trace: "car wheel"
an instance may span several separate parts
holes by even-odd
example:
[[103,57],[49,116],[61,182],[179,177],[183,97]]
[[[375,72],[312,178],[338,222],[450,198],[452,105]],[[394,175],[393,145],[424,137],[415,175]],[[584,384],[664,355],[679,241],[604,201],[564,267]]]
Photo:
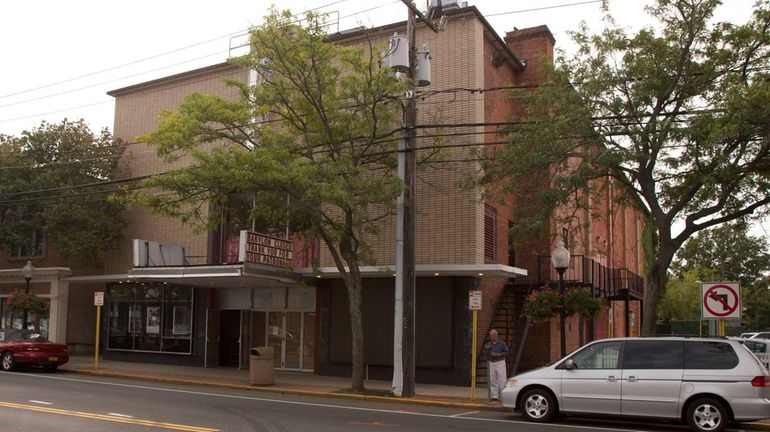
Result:
[[700,432],[721,432],[727,427],[728,417],[727,411],[721,402],[710,398],[697,399],[689,405],[687,413],[687,422],[692,430]]
[[52,371],[56,371],[58,367],[58,365],[47,365],[43,366],[44,370],[52,372]]
[[535,422],[548,422],[553,420],[556,415],[557,409],[555,401],[552,395],[547,390],[541,389],[530,389],[522,396],[521,403],[521,407],[520,411],[527,420]]
[[10,371],[14,369],[15,365],[15,360],[13,354],[10,352],[4,352],[0,360],[0,368],[5,371]]

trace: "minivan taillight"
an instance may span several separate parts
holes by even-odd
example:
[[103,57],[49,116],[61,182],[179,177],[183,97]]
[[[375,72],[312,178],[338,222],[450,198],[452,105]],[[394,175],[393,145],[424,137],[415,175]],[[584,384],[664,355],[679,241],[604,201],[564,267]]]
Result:
[[751,381],[752,386],[755,387],[770,387],[770,377],[766,376],[755,376]]

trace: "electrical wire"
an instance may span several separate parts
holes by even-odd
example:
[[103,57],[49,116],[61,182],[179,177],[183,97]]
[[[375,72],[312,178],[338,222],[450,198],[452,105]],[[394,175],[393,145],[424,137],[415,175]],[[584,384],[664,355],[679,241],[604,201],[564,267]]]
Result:
[[[26,89],[7,94],[0,95],[0,99],[6,98],[43,89],[52,87],[90,77],[107,72],[145,62],[200,46],[226,38],[241,34],[249,29],[229,33],[213,38],[174,49],[114,66],[77,76],[31,88]],[[308,9],[302,12],[303,14],[311,11],[315,11],[324,8],[345,2],[350,0],[339,0],[314,8]]]
[[589,0],[591,1],[586,1],[571,3],[549,6],[527,9],[517,10],[508,12],[504,12],[491,14],[486,14],[485,17],[493,17],[514,14],[530,12],[562,8],[583,5],[597,3],[601,3],[603,0]]

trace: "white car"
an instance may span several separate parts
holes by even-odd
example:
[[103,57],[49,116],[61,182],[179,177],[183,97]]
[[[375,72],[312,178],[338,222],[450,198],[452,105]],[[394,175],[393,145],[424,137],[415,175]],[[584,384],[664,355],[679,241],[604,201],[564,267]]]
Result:
[[766,331],[762,331],[764,332],[751,332],[743,333],[739,336],[740,338],[751,339],[770,339],[770,332]]
[[749,339],[743,338],[731,338],[739,341],[751,351],[760,361],[765,367],[770,368],[770,339],[754,338]]
[[672,337],[668,338],[623,338],[599,340],[588,344],[555,364],[515,376],[509,379],[502,395],[502,406],[520,411],[525,419],[535,422],[550,422],[560,413],[586,414],[653,418],[685,421],[692,430],[702,432],[718,432],[723,430],[729,421],[753,421],[770,417],[770,376],[767,370],[750,351],[737,340]]

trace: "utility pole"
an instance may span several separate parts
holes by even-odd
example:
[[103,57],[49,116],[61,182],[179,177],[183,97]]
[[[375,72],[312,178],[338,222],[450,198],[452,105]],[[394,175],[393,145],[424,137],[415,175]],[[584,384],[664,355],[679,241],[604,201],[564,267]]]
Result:
[[403,359],[404,379],[402,395],[408,397],[415,396],[415,300],[416,278],[415,274],[416,260],[415,251],[416,181],[416,157],[415,153],[416,143],[415,128],[417,117],[417,111],[415,103],[416,77],[416,26],[414,13],[410,10],[407,23],[407,35],[409,42],[409,71],[410,85],[405,107],[405,116],[406,138],[405,142],[404,211],[404,244],[403,249],[404,268],[403,313],[404,317],[403,344],[402,353]]
[[[394,373],[393,381],[394,395],[408,397],[415,396],[415,290],[416,280],[415,269],[416,265],[415,242],[416,196],[416,135],[417,111],[415,101],[415,92],[417,84],[416,18],[418,17],[434,31],[438,33],[438,28],[420,12],[410,0],[400,0],[408,7],[407,33],[409,56],[409,71],[410,87],[407,93],[404,117],[404,136],[399,145],[400,152],[403,156],[403,164],[399,163],[399,172],[403,168],[404,191],[403,196],[403,211],[398,214],[400,231],[397,235],[397,242],[401,247],[397,254],[396,299],[396,318],[395,326],[399,327],[398,306],[399,302],[402,310],[401,328],[394,331]],[[401,352],[401,358],[397,359],[399,347]],[[399,335],[401,339],[400,345],[398,339]]]

